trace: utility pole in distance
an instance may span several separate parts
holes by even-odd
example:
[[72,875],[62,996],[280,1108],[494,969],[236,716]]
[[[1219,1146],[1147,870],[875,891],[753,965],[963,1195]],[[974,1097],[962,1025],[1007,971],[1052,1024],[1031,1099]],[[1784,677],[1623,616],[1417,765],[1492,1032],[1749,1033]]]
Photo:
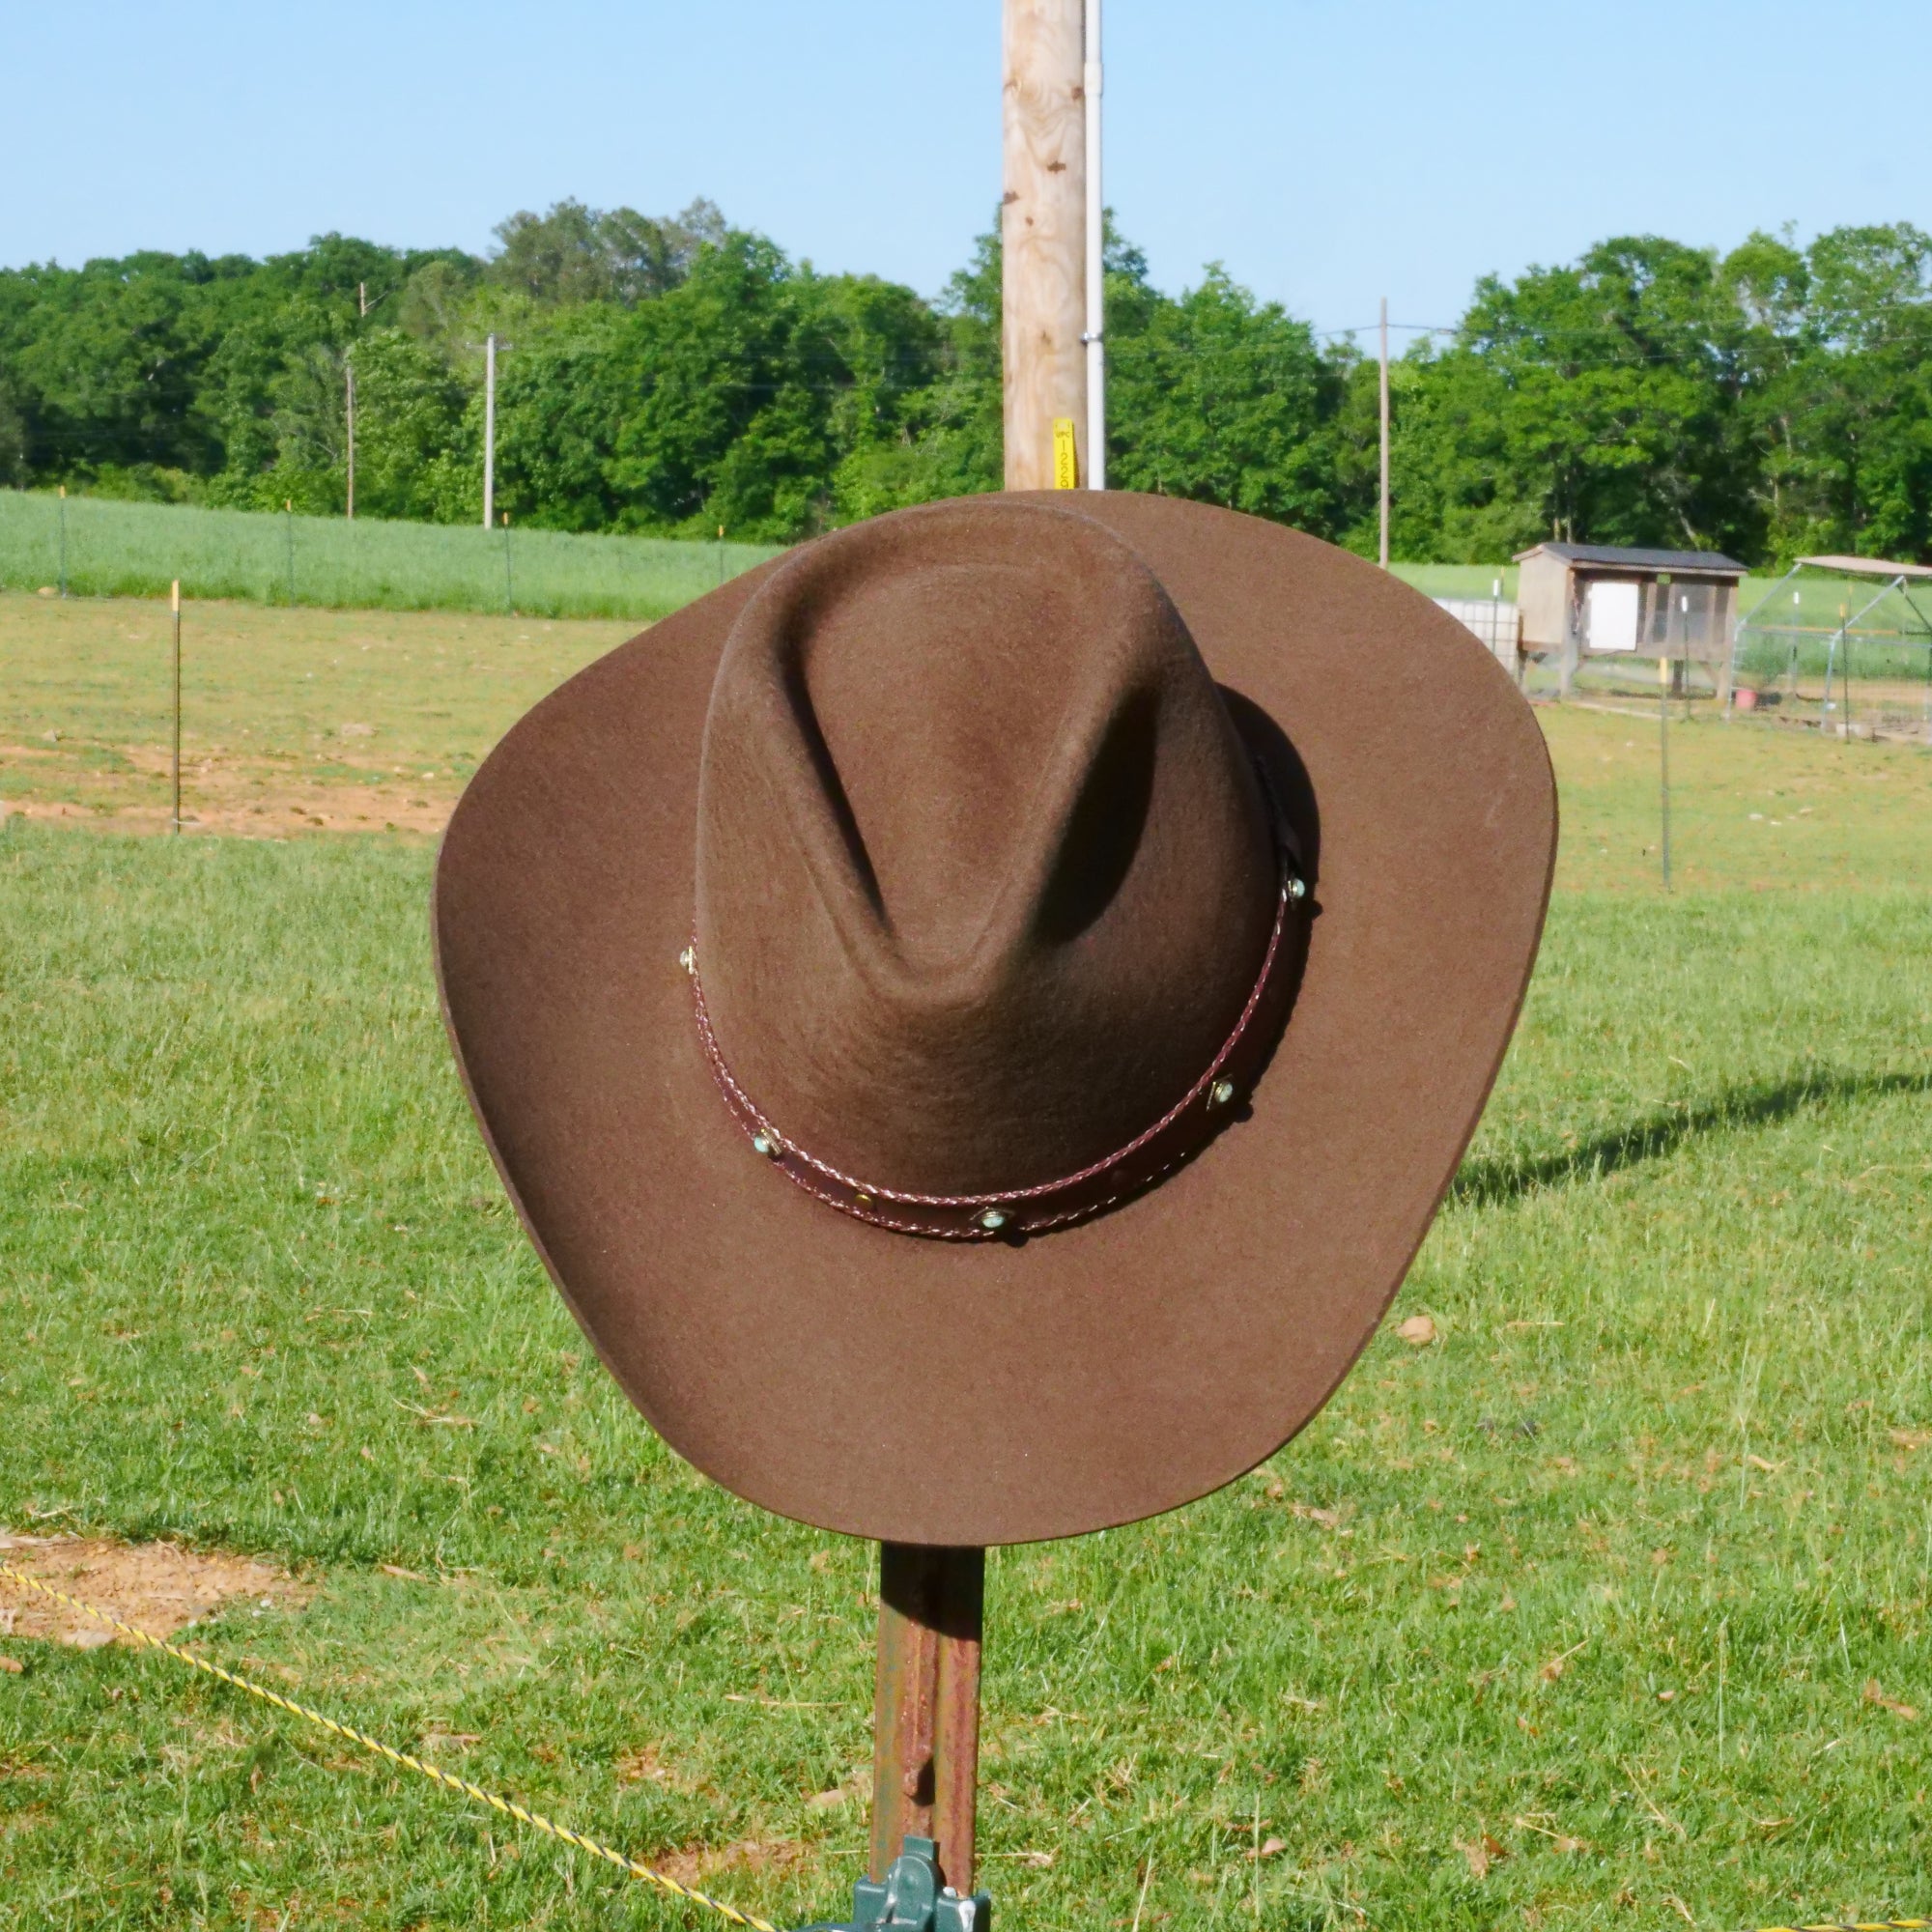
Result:
[[1390,406],[1388,311],[1387,298],[1380,299],[1379,326],[1379,444],[1378,555],[1380,567],[1386,571],[1390,560],[1389,518],[1390,514]]
[[497,335],[493,331],[485,337],[485,411],[482,500],[482,522],[486,530],[494,525],[494,472],[496,427],[496,382]]
[[[347,447],[346,512],[347,520],[353,520],[355,513],[355,392],[353,364],[345,354],[346,393],[346,443]],[[366,318],[369,306],[366,291],[366,282],[358,282],[358,319]]]
[[1005,484],[1011,491],[1054,488],[1054,424],[1070,421],[1076,440],[1078,473],[1092,474],[1086,373],[1088,350],[1084,344],[1087,213],[1082,0],[1003,0],[1003,353]]

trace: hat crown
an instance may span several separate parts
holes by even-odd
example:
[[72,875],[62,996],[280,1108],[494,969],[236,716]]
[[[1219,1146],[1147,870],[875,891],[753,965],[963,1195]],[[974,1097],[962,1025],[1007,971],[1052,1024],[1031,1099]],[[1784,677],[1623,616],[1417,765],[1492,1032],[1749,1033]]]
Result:
[[1278,875],[1273,828],[1248,755],[1178,611],[1135,552],[1105,527],[1070,510],[970,498],[838,532],[798,552],[748,601],[725,640],[706,721],[698,787],[696,931],[710,1022],[733,1075],[770,1120],[812,1154],[889,1187],[961,1194],[1033,1186],[1107,1156],[1189,1092],[1241,1012],[1273,928]]

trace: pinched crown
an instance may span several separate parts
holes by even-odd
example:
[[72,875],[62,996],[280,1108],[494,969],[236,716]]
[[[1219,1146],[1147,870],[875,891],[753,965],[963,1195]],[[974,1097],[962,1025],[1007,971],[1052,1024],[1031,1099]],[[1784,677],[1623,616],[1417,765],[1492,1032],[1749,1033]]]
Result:
[[1196,1098],[1209,1111],[1227,1101],[1223,1062],[1258,1026],[1288,907],[1299,893],[1255,768],[1179,616],[1158,582],[1121,538],[1071,510],[969,500],[852,528],[805,548],[753,594],[726,640],[706,723],[698,800],[694,966],[702,963],[697,1017],[726,1095],[767,1153],[803,1152],[794,1167],[903,1196],[987,1202],[995,1233],[1008,1218],[998,1201],[1104,1165]]

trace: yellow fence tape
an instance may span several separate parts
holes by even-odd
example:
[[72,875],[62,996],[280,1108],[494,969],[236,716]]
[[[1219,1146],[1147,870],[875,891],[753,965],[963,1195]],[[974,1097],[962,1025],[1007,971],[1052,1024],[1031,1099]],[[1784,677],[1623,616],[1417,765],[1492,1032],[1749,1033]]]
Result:
[[614,1866],[636,1880],[716,1914],[749,1932],[778,1932],[769,1921],[743,1912],[633,1860],[617,1850],[573,1831],[525,1807],[238,1675],[199,1656],[118,1619],[8,1565],[0,1564],[0,1579],[55,1603],[318,1728],[488,1807],[552,1838]]

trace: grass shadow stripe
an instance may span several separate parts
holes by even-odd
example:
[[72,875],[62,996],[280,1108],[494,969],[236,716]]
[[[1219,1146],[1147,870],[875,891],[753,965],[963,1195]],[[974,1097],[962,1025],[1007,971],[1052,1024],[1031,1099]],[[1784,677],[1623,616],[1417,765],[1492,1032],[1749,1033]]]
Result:
[[1761,1127],[1788,1118],[1807,1107],[1869,1102],[1895,1094],[1932,1093],[1932,1073],[1818,1072],[1729,1090],[1709,1100],[1653,1111],[1636,1120],[1601,1133],[1560,1152],[1537,1156],[1514,1154],[1465,1161],[1447,1196],[1453,1204],[1483,1206],[1514,1200],[1575,1181],[1597,1179],[1636,1164],[1665,1156],[1690,1140],[1716,1132]]

